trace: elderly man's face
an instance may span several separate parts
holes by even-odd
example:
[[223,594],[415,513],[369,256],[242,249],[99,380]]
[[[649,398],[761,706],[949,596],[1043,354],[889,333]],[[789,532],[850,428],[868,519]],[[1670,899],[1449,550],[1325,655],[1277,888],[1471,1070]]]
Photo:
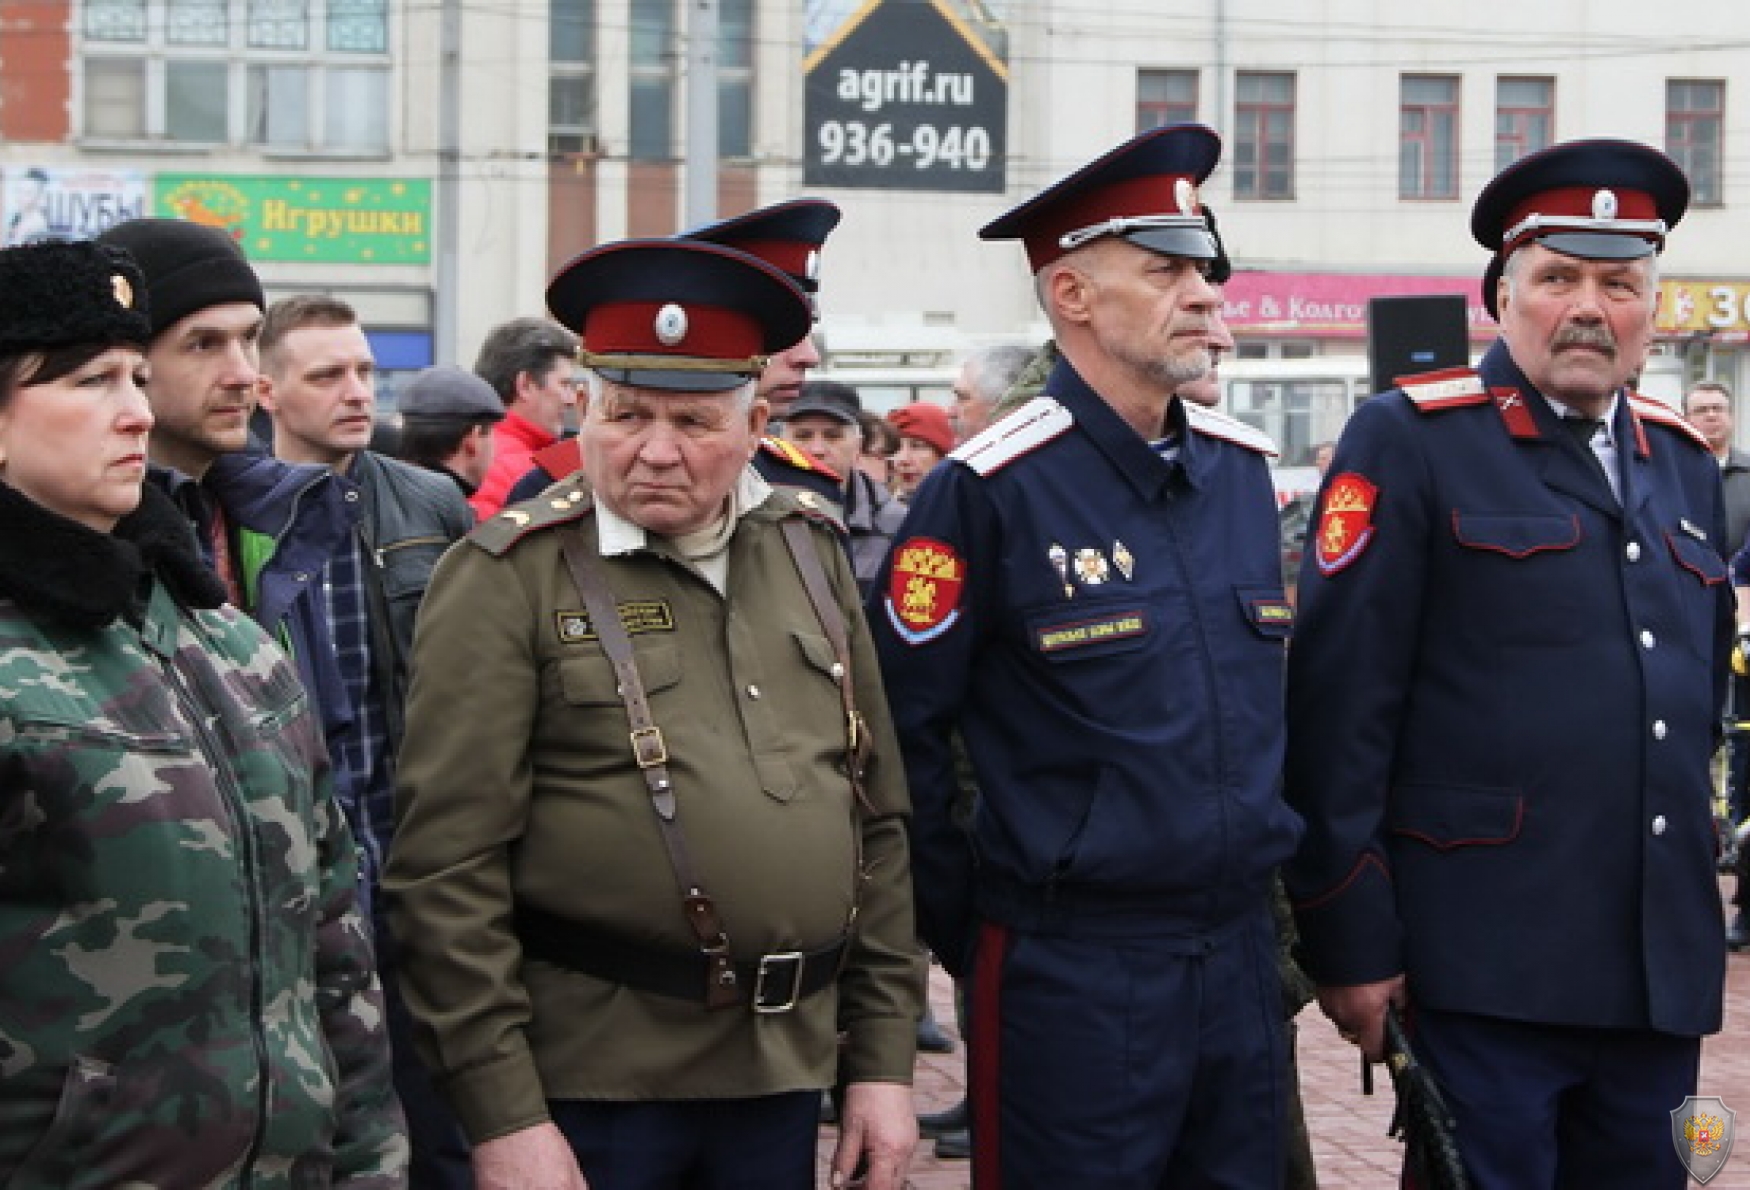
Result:
[[1652,335],[1656,293],[1648,257],[1634,260],[1593,260],[1571,257],[1534,243],[1515,252],[1498,295],[1503,336],[1515,362],[1540,391],[1589,414],[1602,414],[1611,394],[1642,368]]
[[783,436],[818,462],[824,465],[847,482],[856,463],[862,439],[859,426],[825,414],[809,412],[785,419]]
[[580,434],[588,474],[598,499],[620,516],[650,532],[671,537],[704,529],[722,515],[742,469],[749,463],[767,419],[767,403],[757,399],[744,406],[737,390],[697,393],[664,391],[617,384],[603,380],[599,398],[591,401]]
[[964,441],[983,431],[990,424],[994,401],[979,391],[975,382],[973,360],[964,362],[952,387],[955,402],[950,411],[957,440]]

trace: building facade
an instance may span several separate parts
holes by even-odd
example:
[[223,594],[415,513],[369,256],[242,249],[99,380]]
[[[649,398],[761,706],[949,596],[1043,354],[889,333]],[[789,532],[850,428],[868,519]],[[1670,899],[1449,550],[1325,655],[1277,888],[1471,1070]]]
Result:
[[1690,171],[1696,200],[1663,259],[1661,369],[1687,377],[1718,375],[1750,389],[1750,243],[1733,234],[1750,202],[1750,96],[1732,81],[1750,64],[1750,7],[1715,6],[1705,35],[1675,32],[1662,11],[1630,0],[1560,0],[1516,6],[1499,21],[1460,20],[1435,0],[1313,0],[1292,6],[1257,0],[1168,5],[1136,0],[717,0],[708,72],[688,47],[696,0],[27,0],[0,0],[0,164],[5,235],[88,234],[129,213],[177,214],[230,227],[276,294],[326,289],[358,305],[390,372],[445,358],[468,362],[488,327],[539,310],[546,277],[568,257],[608,238],[670,234],[685,227],[689,106],[694,78],[713,80],[717,111],[716,215],[807,192],[835,199],[846,212],[822,263],[827,348],[891,354],[1043,333],[1020,251],[975,238],[983,222],[1142,127],[1197,119],[1224,134],[1224,163],[1205,189],[1240,269],[1227,295],[1244,357],[1358,355],[1372,297],[1439,292],[1465,294],[1475,344],[1492,333],[1476,295],[1485,253],[1468,236],[1469,202],[1501,164],[1558,139],[1617,135],[1665,147]]

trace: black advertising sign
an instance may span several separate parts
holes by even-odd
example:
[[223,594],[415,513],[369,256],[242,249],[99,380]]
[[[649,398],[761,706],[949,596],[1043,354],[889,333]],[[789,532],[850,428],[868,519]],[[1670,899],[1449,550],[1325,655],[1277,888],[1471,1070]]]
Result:
[[810,51],[805,61],[805,183],[812,186],[963,192],[1001,192],[1005,189],[1007,68],[1003,55],[992,44],[1002,42],[1002,32],[955,12],[956,0],[871,0],[842,18],[833,14],[834,0],[809,0]]

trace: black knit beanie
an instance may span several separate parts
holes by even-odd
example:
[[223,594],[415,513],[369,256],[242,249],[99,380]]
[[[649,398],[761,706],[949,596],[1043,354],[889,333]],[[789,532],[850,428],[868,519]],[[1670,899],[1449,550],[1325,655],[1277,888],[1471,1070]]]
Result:
[[265,295],[259,279],[234,240],[220,229],[173,218],[146,217],[117,223],[97,236],[99,242],[122,247],[137,261],[148,285],[151,332],[154,337],[188,315],[213,306],[237,302],[249,303],[265,311]]

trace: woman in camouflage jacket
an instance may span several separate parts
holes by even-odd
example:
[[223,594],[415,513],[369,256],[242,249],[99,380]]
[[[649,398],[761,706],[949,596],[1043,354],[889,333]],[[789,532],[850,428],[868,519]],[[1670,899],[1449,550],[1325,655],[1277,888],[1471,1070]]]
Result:
[[151,414],[136,382],[148,325],[137,304],[146,290],[131,260],[114,248],[54,242],[0,250],[0,1183],[12,1187],[394,1188],[405,1184],[406,1145],[391,1085],[381,1003],[367,935],[354,905],[354,845],[332,798],[320,736],[293,670],[256,624],[223,603],[223,587],[201,564],[186,523],[163,495],[141,486]]

